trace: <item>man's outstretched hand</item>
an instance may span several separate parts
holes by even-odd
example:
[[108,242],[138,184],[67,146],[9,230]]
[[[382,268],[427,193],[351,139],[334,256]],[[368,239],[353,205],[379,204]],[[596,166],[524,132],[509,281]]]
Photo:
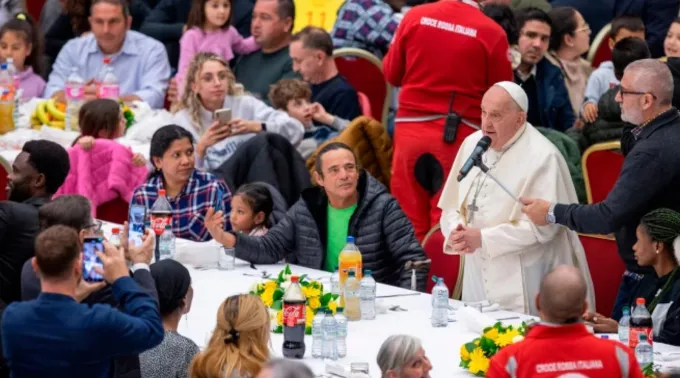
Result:
[[539,226],[543,226],[549,224],[546,218],[550,209],[551,203],[547,201],[541,199],[529,198],[520,198],[520,202],[521,202],[525,205],[522,209],[522,212],[535,224]]

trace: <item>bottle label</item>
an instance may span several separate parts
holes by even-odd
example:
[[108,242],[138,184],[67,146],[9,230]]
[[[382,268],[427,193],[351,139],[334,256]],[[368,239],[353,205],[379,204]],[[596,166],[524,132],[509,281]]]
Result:
[[79,85],[77,86],[72,86],[68,85],[65,89],[65,92],[67,99],[77,99],[75,100],[82,99],[84,96],[84,87]]
[[103,99],[115,99],[117,100],[119,96],[120,89],[118,85],[106,84],[101,84],[98,89],[98,98]]
[[284,302],[283,311],[283,324],[288,327],[293,327],[300,324],[304,325],[306,322],[306,314],[305,303],[285,304]]
[[342,261],[342,259],[339,263],[339,270],[340,274],[343,279],[343,283],[347,278],[350,270],[354,270],[357,280],[361,280],[362,276],[362,265],[361,261]]
[[165,225],[172,225],[172,215],[162,216],[155,216],[152,214],[150,218],[151,227],[154,232],[158,236],[162,235],[165,230]]
[[629,346],[634,349],[639,343],[639,337],[642,333],[647,336],[647,342],[651,345],[653,345],[653,328],[649,327],[632,327],[632,325],[629,329]]

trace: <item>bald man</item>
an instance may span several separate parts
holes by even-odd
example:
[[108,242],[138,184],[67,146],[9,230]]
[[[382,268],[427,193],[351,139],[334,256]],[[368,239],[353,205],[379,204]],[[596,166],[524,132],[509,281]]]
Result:
[[572,266],[560,265],[546,275],[541,284],[539,293],[535,299],[542,322],[531,328],[524,341],[505,347],[492,358],[486,376],[494,378],[527,377],[581,377],[598,378],[623,377],[640,378],[644,376],[636,360],[633,350],[615,341],[599,339],[589,332],[581,318],[588,306],[587,297],[587,284],[580,270]]
[[[521,212],[522,206],[513,197],[539,195],[562,201],[577,201],[576,193],[564,158],[552,143],[527,122],[528,99],[521,87],[511,82],[501,82],[492,86],[484,95],[481,104],[482,129],[465,139],[458,153],[438,205],[443,211],[440,223],[442,231],[446,238],[444,253],[465,255],[462,300],[469,302],[488,300],[507,310],[525,313],[538,314],[533,299],[538,292],[540,283],[546,273],[559,264],[575,265],[581,268],[590,288],[591,284],[584,252],[576,234],[560,226],[536,226]],[[483,136],[491,138],[490,147],[482,156],[482,162],[497,179],[509,189],[511,196],[476,166],[459,182],[457,177],[462,167]]]
[[677,109],[672,106],[673,90],[673,76],[666,65],[656,59],[642,59],[629,64],[625,70],[616,100],[621,106],[621,119],[637,126],[622,135],[621,146],[625,158],[619,178],[605,200],[597,204],[579,205],[577,201],[570,201],[550,199],[541,193],[521,200],[528,205],[522,210],[539,228],[546,224],[563,225],[578,232],[593,234],[615,234],[619,253],[626,265],[613,311],[612,318],[618,321],[627,299],[645,274],[655,274],[651,267],[640,267],[634,256],[633,245],[637,242],[636,229],[643,215],[655,209],[664,208],[680,211],[680,196],[677,191],[680,186],[680,155],[677,150],[680,143],[680,116]]

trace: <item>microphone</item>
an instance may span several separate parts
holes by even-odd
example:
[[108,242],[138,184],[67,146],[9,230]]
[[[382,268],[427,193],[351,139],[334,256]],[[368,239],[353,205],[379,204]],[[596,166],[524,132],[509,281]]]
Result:
[[458,175],[457,180],[459,182],[466,177],[470,170],[475,166],[477,161],[480,159],[482,154],[487,151],[490,146],[491,142],[491,138],[488,136],[483,136],[480,140],[471,154],[464,164]]

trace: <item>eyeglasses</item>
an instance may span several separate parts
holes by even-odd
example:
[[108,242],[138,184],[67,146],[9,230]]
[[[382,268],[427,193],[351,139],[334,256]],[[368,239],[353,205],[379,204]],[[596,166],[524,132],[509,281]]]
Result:
[[657,98],[653,93],[649,92],[633,91],[629,91],[624,89],[620,87],[619,90],[622,100],[625,94],[626,95],[644,95],[648,94],[650,95],[656,100]]
[[589,24],[585,23],[583,26],[575,30],[575,32],[582,32],[580,31],[590,32],[591,30]]

